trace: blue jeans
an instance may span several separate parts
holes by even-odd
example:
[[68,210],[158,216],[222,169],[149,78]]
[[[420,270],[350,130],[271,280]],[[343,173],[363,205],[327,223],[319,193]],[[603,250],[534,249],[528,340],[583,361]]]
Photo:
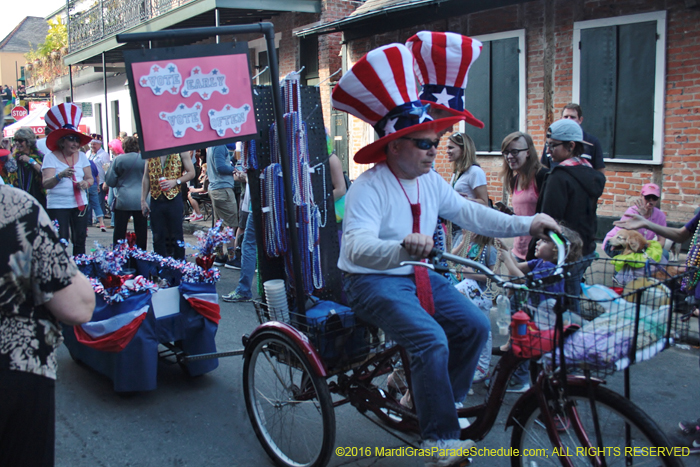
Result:
[[[110,187],[108,191],[107,205],[112,206],[114,205],[113,200],[114,202],[114,189]],[[115,219],[113,214],[112,213],[110,221],[110,224],[113,228],[115,225]]]
[[241,246],[241,271],[238,285],[234,292],[246,298],[252,297],[252,281],[255,270],[257,254],[257,248],[254,221],[252,216],[248,214],[245,229]]
[[99,190],[97,184],[94,184],[88,188],[88,225],[91,225],[93,221],[92,215],[94,209],[95,217],[99,218],[103,216],[103,211],[100,203],[99,196]]
[[380,274],[348,274],[345,278],[345,291],[353,310],[360,319],[382,329],[389,339],[404,347],[411,357],[410,366],[412,378],[411,388],[423,439],[459,439],[460,429],[454,403],[463,401],[470,387],[481,350],[488,337],[490,323],[478,307],[461,294],[447,279],[433,272],[429,272],[436,313],[432,318],[420,305],[413,276],[392,276]]

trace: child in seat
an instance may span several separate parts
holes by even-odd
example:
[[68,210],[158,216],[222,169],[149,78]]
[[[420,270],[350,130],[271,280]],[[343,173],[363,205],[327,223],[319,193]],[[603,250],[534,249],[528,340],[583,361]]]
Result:
[[[532,274],[536,279],[547,277],[555,272],[558,255],[558,246],[550,239],[540,239],[536,242],[535,259],[523,262],[516,262],[510,252],[505,249],[499,249],[499,257],[507,269],[510,276],[523,277],[527,274]],[[516,370],[511,379],[507,392],[523,393],[530,388],[529,379],[529,362],[525,362]],[[570,248],[565,261],[570,263],[581,259],[583,243],[580,234],[562,225],[562,234],[570,241]],[[543,290],[554,293],[565,293],[565,287],[564,278],[554,283],[545,286]],[[505,345],[501,347],[501,351],[507,351],[510,347],[510,339]],[[547,298],[543,294],[539,294],[539,301],[543,301]],[[513,302],[515,309],[510,310],[513,312],[517,311],[517,304]],[[538,306],[537,302],[531,305]]]

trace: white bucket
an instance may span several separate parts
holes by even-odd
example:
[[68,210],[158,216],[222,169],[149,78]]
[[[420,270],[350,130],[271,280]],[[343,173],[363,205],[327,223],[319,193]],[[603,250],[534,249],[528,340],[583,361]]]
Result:
[[263,287],[265,292],[266,300],[272,316],[276,317],[277,320],[285,322],[289,322],[289,311],[286,293],[285,281],[281,279],[274,279],[263,283]]

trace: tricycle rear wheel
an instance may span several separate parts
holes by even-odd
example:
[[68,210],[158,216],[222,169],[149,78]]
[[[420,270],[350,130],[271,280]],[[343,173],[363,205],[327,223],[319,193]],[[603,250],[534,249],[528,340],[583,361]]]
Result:
[[264,449],[277,465],[285,467],[322,467],[327,464],[333,451],[335,439],[335,419],[331,396],[326,380],[316,374],[302,351],[289,337],[278,331],[267,331],[255,337],[247,346],[243,381],[246,408],[256,434]]

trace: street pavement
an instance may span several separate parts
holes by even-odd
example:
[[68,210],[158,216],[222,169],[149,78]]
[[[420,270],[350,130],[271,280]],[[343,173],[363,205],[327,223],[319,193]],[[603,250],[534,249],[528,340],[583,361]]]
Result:
[[[175,364],[161,363],[158,370],[158,388],[151,392],[123,395],[114,392],[111,381],[71,359],[64,345],[58,351],[59,372],[56,387],[56,467],[90,467],[129,466],[142,467],[269,466],[273,465],[256,438],[246,413],[242,389],[243,360],[241,356],[221,358],[217,370],[196,378],[190,378]],[[650,415],[668,433],[676,436],[678,420],[700,417],[698,348],[677,345],[649,361],[636,364],[631,369],[631,399]],[[406,442],[389,435],[348,405],[336,408],[336,447],[374,447],[397,448],[406,446]],[[241,337],[254,329],[257,323],[252,303],[233,304],[220,302],[222,316],[216,339],[218,351],[242,349]],[[420,459],[403,457],[338,457],[333,455],[329,466],[355,466],[418,467],[423,465]],[[504,421],[518,394],[508,394],[505,399],[496,425],[479,446],[497,449],[510,446],[510,430],[505,431]],[[236,286],[239,274],[237,270],[223,269],[217,287],[219,294],[226,294]],[[105,233],[90,227],[87,248],[93,248],[94,240],[106,246],[111,243],[112,229]],[[474,466],[510,466],[510,458],[493,458],[475,459]],[[486,392],[483,384],[474,384],[475,395],[468,398],[467,403],[484,400]],[[607,380],[609,386],[622,393],[622,374],[618,373]],[[686,466],[700,466],[700,455],[684,459]],[[495,345],[501,340],[492,315]],[[193,245],[196,239],[189,233],[185,240]],[[405,440],[415,444],[416,439],[408,435]],[[200,223],[204,229],[209,223]]]

